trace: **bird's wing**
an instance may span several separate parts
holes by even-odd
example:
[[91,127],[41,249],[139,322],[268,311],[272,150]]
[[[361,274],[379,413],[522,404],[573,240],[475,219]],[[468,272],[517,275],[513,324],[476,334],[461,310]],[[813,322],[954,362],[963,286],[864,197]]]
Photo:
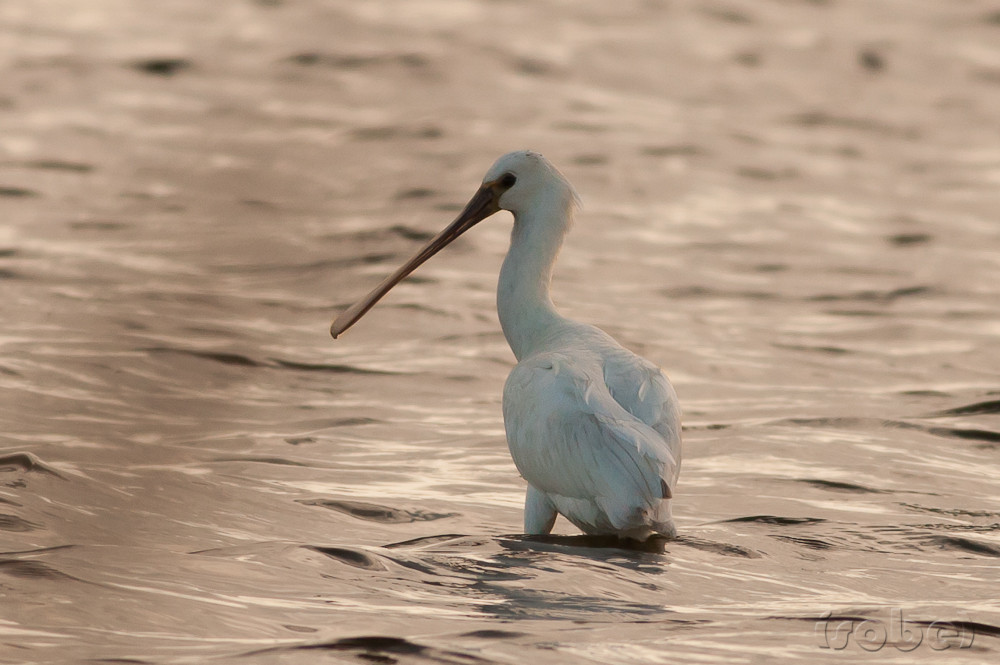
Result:
[[586,368],[574,363],[568,356],[558,353],[548,353],[534,356],[518,364],[511,373],[505,385],[503,403],[508,442],[514,461],[522,475],[531,485],[544,492],[566,497],[595,500],[616,526],[625,525],[634,511],[655,509],[663,499],[669,497],[676,473],[677,462],[669,445],[657,431],[628,412],[611,396],[599,367]]
[[658,366],[623,348],[619,347],[604,356],[604,380],[612,397],[624,409],[660,434],[675,461],[672,476],[667,479],[672,488],[680,471],[681,454],[681,415],[679,401],[672,386]]

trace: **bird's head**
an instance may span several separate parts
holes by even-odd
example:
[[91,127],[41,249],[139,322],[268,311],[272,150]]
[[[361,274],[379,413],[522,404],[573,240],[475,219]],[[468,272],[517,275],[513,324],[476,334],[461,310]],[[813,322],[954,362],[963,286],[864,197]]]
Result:
[[479,194],[489,192],[492,196],[497,209],[511,211],[516,217],[521,212],[539,203],[540,199],[554,197],[567,206],[579,206],[579,197],[570,183],[546,158],[537,152],[523,150],[508,153],[500,157],[486,173]]
[[569,210],[579,204],[579,199],[574,189],[560,172],[539,153],[524,150],[508,153],[499,158],[488,171],[480,187],[456,219],[413,257],[364,297],[339,315],[331,325],[331,333],[335,338],[350,327],[395,285],[428,259],[476,224],[501,210],[511,211],[517,220],[523,212],[541,204],[555,204]]

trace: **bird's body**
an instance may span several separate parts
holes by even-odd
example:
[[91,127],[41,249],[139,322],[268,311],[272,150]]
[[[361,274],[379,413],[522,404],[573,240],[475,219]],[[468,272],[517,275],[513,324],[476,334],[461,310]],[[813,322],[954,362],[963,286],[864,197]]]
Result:
[[519,362],[508,377],[503,394],[503,411],[508,443],[514,463],[530,486],[525,501],[525,533],[549,533],[558,511],[587,534],[613,534],[643,541],[653,533],[675,536],[669,502],[679,469],[680,451],[679,411],[673,389],[656,367],[624,349],[598,329],[571,325],[545,349],[532,353]]
[[551,164],[536,152],[520,151],[501,156],[486,175],[483,186],[457,220],[365,298],[340,316],[331,328],[335,336],[350,326],[396,283],[458,235],[500,208],[513,212],[515,220],[510,247],[498,281],[497,303],[502,329],[518,361],[506,381],[503,397],[503,415],[512,459],[528,485],[523,526],[528,534],[549,534],[558,512],[588,534],[616,536],[644,540],[654,533],[672,537],[676,534],[669,505],[679,472],[681,455],[681,430],[678,400],[669,382],[656,365],[628,351],[596,327],[566,319],[555,310],[549,294],[552,269],[578,200],[573,188]]

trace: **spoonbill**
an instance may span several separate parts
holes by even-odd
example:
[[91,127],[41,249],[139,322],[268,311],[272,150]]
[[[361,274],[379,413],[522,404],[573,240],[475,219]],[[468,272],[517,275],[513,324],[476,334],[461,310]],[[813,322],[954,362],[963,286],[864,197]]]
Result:
[[330,334],[335,338],[354,324],[396,284],[472,226],[503,209],[514,214],[510,247],[499,274],[497,305],[502,330],[518,362],[509,375],[503,391],[503,414],[509,449],[515,465],[527,483],[524,513],[525,534],[549,534],[559,513],[586,533],[644,541],[655,533],[672,539],[676,534],[670,505],[681,462],[681,423],[677,394],[659,367],[625,349],[601,329],[560,316],[550,297],[551,272],[580,200],[573,187],[549,161],[534,151],[517,151],[501,156],[487,172],[481,186],[454,222],[427,243],[424,248],[333,321]]

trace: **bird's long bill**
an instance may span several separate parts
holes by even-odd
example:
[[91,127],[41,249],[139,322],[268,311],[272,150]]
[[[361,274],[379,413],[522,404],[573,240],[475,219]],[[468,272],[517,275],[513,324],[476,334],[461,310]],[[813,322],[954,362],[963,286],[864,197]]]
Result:
[[465,208],[453,222],[424,246],[418,253],[385,279],[369,293],[340,314],[332,323],[330,331],[332,336],[336,338],[348,329],[375,305],[390,290],[418,267],[474,225],[499,210],[498,194],[491,186],[483,185],[469,202]]

